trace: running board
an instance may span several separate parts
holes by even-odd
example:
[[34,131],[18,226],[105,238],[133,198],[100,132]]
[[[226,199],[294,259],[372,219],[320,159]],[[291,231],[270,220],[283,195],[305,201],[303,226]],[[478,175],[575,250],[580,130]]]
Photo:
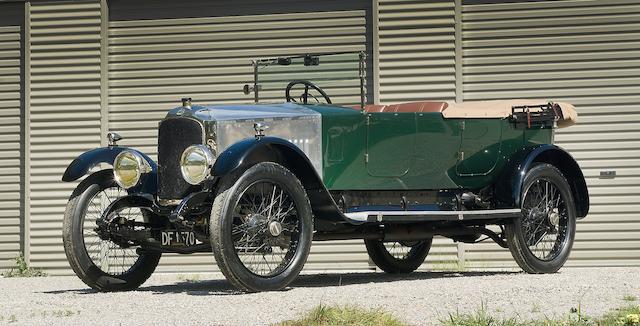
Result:
[[345,213],[345,216],[355,222],[419,222],[442,221],[456,221],[469,220],[492,219],[501,219],[519,217],[522,215],[521,209],[496,209],[492,210],[479,210],[457,211],[366,211]]

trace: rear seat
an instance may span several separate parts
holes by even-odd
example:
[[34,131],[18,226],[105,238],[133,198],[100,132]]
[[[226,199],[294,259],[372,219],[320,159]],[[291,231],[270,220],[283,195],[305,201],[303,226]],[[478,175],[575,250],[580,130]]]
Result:
[[443,112],[448,106],[448,102],[435,102],[424,101],[420,102],[412,102],[396,104],[386,105],[372,104],[374,105],[365,105],[365,112],[399,112],[408,113],[413,112],[417,113],[430,112]]

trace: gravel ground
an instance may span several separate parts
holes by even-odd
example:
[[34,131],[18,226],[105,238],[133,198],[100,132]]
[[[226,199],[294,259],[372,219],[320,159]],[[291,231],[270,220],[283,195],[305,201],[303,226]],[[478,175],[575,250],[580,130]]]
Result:
[[629,295],[640,297],[640,268],[573,268],[550,275],[530,275],[506,272],[486,273],[473,272],[457,273],[415,273],[402,277],[372,273],[307,274],[300,277],[289,290],[280,292],[245,294],[235,292],[220,274],[178,275],[155,275],[137,291],[124,293],[97,293],[89,289],[75,277],[56,277],[21,279],[0,279],[0,323],[39,325],[74,324],[88,325],[149,324],[264,325],[295,317],[319,304],[355,305],[374,308],[378,306],[415,325],[432,325],[452,312],[472,312],[483,306],[494,315],[515,316],[525,319],[549,316],[564,316],[572,308],[580,306],[583,312],[592,316],[598,316],[613,308],[628,304],[622,297]]

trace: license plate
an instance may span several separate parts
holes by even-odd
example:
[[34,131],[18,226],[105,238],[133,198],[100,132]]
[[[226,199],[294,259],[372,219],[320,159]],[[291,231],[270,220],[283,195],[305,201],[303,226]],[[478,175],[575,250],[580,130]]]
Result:
[[197,244],[197,241],[194,232],[190,231],[184,231],[168,230],[166,231],[162,231],[162,246],[192,246]]

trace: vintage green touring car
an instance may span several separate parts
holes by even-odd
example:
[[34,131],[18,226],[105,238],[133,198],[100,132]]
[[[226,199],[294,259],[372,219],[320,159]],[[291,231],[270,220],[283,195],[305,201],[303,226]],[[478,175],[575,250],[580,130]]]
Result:
[[[259,100],[269,79],[261,73],[268,67],[296,67],[298,72],[320,66],[329,56],[308,55],[254,60],[254,82],[244,86],[245,95],[253,93],[256,104],[196,105],[187,97],[159,123],[157,162],[138,150],[117,145],[119,134],[108,134],[109,146],[84,153],[70,163],[62,179],[68,182],[84,178],[71,196],[64,217],[63,244],[71,267],[88,286],[101,291],[131,290],[139,286],[153,273],[163,253],[212,252],[219,267],[231,284],[243,291],[282,290],[295,279],[305,264],[313,241],[363,239],[371,260],[387,273],[409,273],[418,268],[428,255],[434,236],[444,236],[457,242],[474,243],[489,239],[510,250],[517,264],[528,273],[552,273],[560,269],[568,258],[576,233],[576,220],[588,215],[589,197],[582,171],[570,154],[553,144],[555,128],[571,126],[578,118],[573,105],[542,100],[508,100],[461,103],[422,101],[385,105],[366,105],[365,55],[359,53],[357,64],[360,104],[355,107],[332,105],[331,90],[323,90],[321,82],[296,78],[280,85],[286,103],[266,103]],[[89,173],[108,163],[112,168]]]

